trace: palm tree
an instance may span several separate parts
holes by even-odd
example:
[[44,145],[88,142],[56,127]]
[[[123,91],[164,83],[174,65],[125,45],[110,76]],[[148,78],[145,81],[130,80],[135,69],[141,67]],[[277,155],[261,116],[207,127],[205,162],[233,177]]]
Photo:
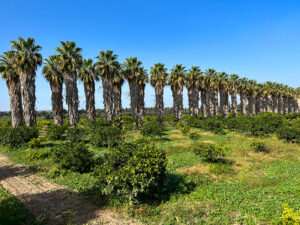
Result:
[[237,90],[239,78],[239,76],[235,74],[231,74],[229,77],[229,81],[228,82],[231,98],[231,104],[232,114],[235,118],[236,117],[238,113],[237,102]]
[[123,74],[124,72],[124,77],[128,80],[130,91],[130,98],[132,114],[134,120],[136,124],[136,129],[138,129],[139,111],[139,102],[140,104],[139,98],[140,94],[138,80],[138,75],[142,62],[138,61],[136,57],[130,57],[125,60],[124,65],[124,69]]
[[215,70],[213,69],[207,69],[205,72],[206,76],[208,80],[208,85],[209,85],[207,97],[208,104],[209,110],[208,108],[209,116],[212,117],[217,116],[218,112],[218,86],[216,74],[217,74]]
[[108,50],[104,51],[102,50],[96,58],[99,60],[96,62],[96,66],[99,73],[102,78],[103,92],[103,98],[105,110],[106,119],[111,122],[113,118],[114,105],[113,84],[114,77],[115,77],[119,70],[120,66],[117,60],[117,55],[113,54],[113,50]]
[[265,81],[266,92],[265,99],[266,105],[266,109],[265,107],[266,112],[272,112],[273,110],[272,94],[273,85],[272,82],[268,81],[266,83]]
[[122,101],[121,97],[122,93],[122,86],[124,82],[124,80],[121,69],[121,65],[119,63],[119,67],[115,74],[113,78],[113,87],[114,105],[114,109],[113,116],[116,118],[120,118],[122,114]]
[[18,127],[23,125],[23,117],[22,100],[20,82],[20,78],[16,72],[16,71],[14,67],[14,52],[10,51],[8,52],[4,52],[2,56],[0,58],[0,73],[2,77],[2,78],[6,80],[6,85],[8,89],[8,93],[10,98],[10,104],[12,123],[12,127]]
[[242,78],[240,79],[239,80],[237,89],[238,91],[240,96],[241,112],[243,116],[247,115],[246,106],[247,102],[247,98],[246,96],[247,90],[246,90],[248,83],[248,79],[246,78]]
[[151,77],[150,78],[150,83],[155,89],[155,100],[156,98],[155,105],[156,112],[158,119],[158,121],[161,122],[163,121],[164,111],[164,100],[163,102],[164,86],[166,85],[167,81],[167,75],[168,77],[167,70],[164,64],[160,63],[158,63],[151,67],[150,72]]
[[92,59],[87,59],[82,61],[82,67],[79,69],[78,74],[79,77],[82,81],[84,85],[84,88],[86,100],[86,112],[88,121],[95,121],[96,114],[95,105],[95,81],[99,80],[95,67],[95,63],[94,65]]
[[75,42],[71,41],[65,41],[67,42],[60,41],[61,46],[57,47],[56,50],[59,54],[60,70],[63,75],[64,80],[66,88],[66,102],[68,106],[69,123],[75,127],[79,120],[78,109],[79,102],[78,98],[77,77],[77,73],[81,66],[82,62],[81,48],[77,47]]
[[198,117],[199,113],[199,97],[200,79],[201,69],[197,66],[193,66],[186,75],[185,80],[185,84],[187,88],[188,92],[189,111],[191,116],[196,117]]
[[141,127],[143,125],[142,122],[145,116],[145,101],[144,103],[145,89],[146,83],[147,83],[149,79],[148,78],[147,71],[143,68],[145,67],[140,67],[138,71],[138,76],[139,94],[139,104],[138,102],[139,108],[139,118]]
[[229,110],[228,93],[228,85],[229,87],[228,75],[224,72],[219,72],[221,73],[217,73],[217,80],[219,88],[220,96],[220,111],[224,117],[228,117]]
[[48,57],[50,58],[45,60],[45,64],[42,70],[42,73],[48,81],[49,82],[52,94],[51,95],[52,109],[54,120],[54,124],[62,126],[63,122],[63,98],[62,94],[63,88],[63,77],[59,67],[59,56],[55,55],[53,55]]
[[177,120],[179,120],[182,118],[183,114],[183,95],[182,97],[184,83],[184,79],[186,71],[184,66],[182,64],[178,64],[174,66],[174,67],[171,71],[168,82],[171,87],[173,99],[173,105],[174,115]]
[[255,110],[256,114],[258,114],[262,112],[264,112],[264,111],[265,108],[264,103],[266,88],[264,84],[257,84],[256,95],[256,105]]
[[255,107],[256,103],[255,101],[256,97],[256,93],[257,83],[255,80],[249,80],[246,90],[247,90],[248,104],[249,113],[252,118],[255,114]]
[[36,122],[36,114],[35,105],[36,101],[35,90],[35,81],[36,71],[38,66],[42,65],[42,54],[38,53],[41,49],[41,46],[35,44],[35,40],[32,38],[23,39],[22,37],[18,37],[18,41],[11,41],[11,46],[14,53],[14,62],[16,67],[16,71],[20,78],[21,89],[22,99],[24,110],[24,117],[26,126],[33,126]]
[[209,85],[209,80],[205,74],[204,73],[200,73],[199,78],[199,87],[201,94],[201,105],[202,115],[204,119],[207,118],[207,111],[209,110],[208,105],[208,89],[207,89]]
[[295,104],[294,108],[295,106],[295,113],[299,113],[300,111],[299,105],[300,99],[299,100],[300,96],[300,87],[296,88],[295,89],[295,93],[294,98]]

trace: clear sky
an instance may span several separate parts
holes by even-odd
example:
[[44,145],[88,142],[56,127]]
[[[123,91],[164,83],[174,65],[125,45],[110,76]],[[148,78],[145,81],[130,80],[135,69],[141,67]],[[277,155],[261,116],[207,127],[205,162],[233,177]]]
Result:
[[[83,49],[82,53],[85,58],[94,58],[101,50],[112,49],[119,57],[119,61],[123,62],[126,57],[138,57],[148,70],[154,63],[163,62],[170,70],[176,63],[181,63],[188,68],[194,65],[200,66],[202,70],[210,68],[229,73],[235,73],[262,82],[269,80],[284,83],[294,87],[300,87],[300,0],[293,0],[194,0],[121,0],[117,1],[87,0],[26,0],[2,0],[0,4],[0,54],[10,49],[9,41],[16,40],[18,36],[35,38],[37,43],[43,47],[41,52],[44,59],[55,52],[55,47],[59,46],[59,41],[74,41]],[[36,86],[37,110],[44,110],[51,109],[51,93],[49,85],[41,75],[41,67],[37,72]],[[9,99],[5,82],[0,80],[0,110],[9,110]],[[146,107],[154,106],[155,98],[154,89],[148,85],[146,89]],[[101,82],[97,82],[96,87],[96,108],[103,108]],[[128,83],[123,85],[123,107],[129,107],[129,96]],[[85,107],[85,100],[82,83],[78,81],[80,105],[80,109]],[[165,107],[173,106],[170,88],[165,87]],[[187,97],[184,91],[184,105],[187,106]]]

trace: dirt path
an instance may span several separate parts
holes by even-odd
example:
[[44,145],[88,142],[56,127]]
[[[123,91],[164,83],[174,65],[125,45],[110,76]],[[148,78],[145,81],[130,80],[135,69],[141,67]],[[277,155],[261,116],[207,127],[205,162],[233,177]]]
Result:
[[108,210],[102,210],[90,203],[84,200],[77,195],[66,190],[66,187],[51,183],[48,181],[27,171],[24,166],[18,164],[14,164],[5,156],[0,155],[0,184],[7,190],[19,199],[31,212],[31,213],[37,217],[41,217],[46,218],[45,221],[48,224],[126,224],[139,224],[135,221],[127,220],[119,217],[110,211]]

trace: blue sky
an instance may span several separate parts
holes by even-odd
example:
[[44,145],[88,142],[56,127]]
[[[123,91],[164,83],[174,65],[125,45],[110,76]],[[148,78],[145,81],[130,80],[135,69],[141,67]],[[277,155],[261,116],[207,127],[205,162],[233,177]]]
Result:
[[[123,62],[125,58],[137,56],[148,70],[154,63],[163,62],[170,70],[176,63],[182,63],[188,68],[194,65],[200,66],[202,70],[210,68],[229,73],[235,73],[262,82],[269,80],[284,83],[294,87],[300,87],[300,1],[284,0],[210,0],[205,1],[175,0],[170,1],[146,0],[101,1],[82,0],[64,1],[51,0],[36,1],[11,0],[0,2],[0,25],[1,29],[0,40],[0,54],[10,49],[9,41],[17,39],[18,36],[35,38],[37,43],[43,47],[41,52],[45,58],[54,53],[60,41],[70,40],[75,42],[83,49],[82,53],[85,58],[94,58],[101,50],[112,49],[119,57],[119,61]],[[51,93],[49,85],[42,76],[40,68],[37,72],[36,86],[37,110],[51,109]],[[0,80],[0,110],[9,110],[9,99],[5,82]],[[153,88],[148,85],[146,89],[146,107],[154,106],[155,97]],[[97,82],[96,87],[96,108],[103,108],[101,82]],[[128,83],[123,85],[123,107],[129,107],[129,96]],[[172,101],[170,87],[165,88],[165,107],[172,107]],[[79,82],[80,109],[85,107],[85,99],[83,89],[83,84]],[[184,92],[184,105],[187,106],[187,96]]]

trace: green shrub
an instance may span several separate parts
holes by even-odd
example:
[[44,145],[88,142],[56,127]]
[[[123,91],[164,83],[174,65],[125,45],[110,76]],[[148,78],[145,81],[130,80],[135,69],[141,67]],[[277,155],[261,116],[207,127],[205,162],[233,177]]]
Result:
[[298,125],[294,125],[288,126],[290,125],[286,125],[277,130],[277,137],[286,141],[286,142],[295,143],[300,143],[300,127],[296,126]]
[[205,130],[214,132],[216,134],[225,134],[223,128],[224,130],[224,125],[221,120],[221,119],[212,118],[208,118],[204,120],[203,121],[203,129],[205,129]]
[[40,148],[41,146],[41,138],[37,137],[38,138],[32,138],[28,143],[28,147],[31,149]]
[[234,170],[233,170],[231,165],[229,164],[211,164],[210,168],[209,169],[210,172],[216,174],[234,174]]
[[74,142],[76,143],[65,143],[57,147],[53,150],[53,157],[54,161],[58,164],[61,169],[65,169],[81,173],[88,172],[93,168],[94,164],[93,153],[89,151],[87,147],[82,143],[78,142]]
[[195,146],[193,148],[194,153],[199,156],[203,158],[207,161],[212,162],[216,161],[221,158],[226,156],[226,153],[229,149],[227,147],[220,144],[202,143],[197,142]]
[[186,136],[190,131],[191,128],[189,126],[185,125],[181,127],[180,130],[183,134],[184,135]]
[[1,128],[0,131],[1,145],[6,146],[11,149],[19,148],[20,147],[28,143],[31,139],[36,138],[38,137],[39,133],[38,129],[35,127],[29,127],[23,126],[25,127],[11,128]]
[[93,145],[100,147],[111,147],[115,146],[119,143],[122,138],[121,137],[121,131],[120,129],[116,127],[106,126],[98,126],[100,127],[95,127],[92,134],[91,135],[90,140]]
[[128,131],[133,130],[135,129],[135,125],[132,117],[130,116],[122,116],[123,125],[125,130]]
[[71,127],[67,129],[67,140],[69,140],[71,142],[80,142],[84,139],[85,135],[85,131],[81,128],[75,127]]
[[46,128],[46,134],[45,134],[48,139],[51,140],[61,140],[63,139],[63,135],[67,127],[65,125],[61,126],[55,125],[51,125]]
[[172,126],[175,126],[177,122],[177,120],[174,116],[173,114],[165,114],[163,120],[165,122]]
[[201,135],[195,132],[189,132],[188,135],[189,138],[196,142],[197,141],[201,138]]
[[250,144],[252,145],[250,145],[252,149],[256,152],[261,152],[268,153],[269,151],[269,150],[265,141],[259,140],[255,140]]
[[50,151],[47,149],[39,149],[37,150],[33,149],[35,150],[30,150],[26,155],[26,157],[25,155],[26,160],[30,161],[34,161],[41,160],[45,159],[51,156],[51,151]]
[[278,221],[273,221],[273,224],[280,225],[299,225],[300,223],[300,210],[296,211],[295,211],[291,208],[290,208],[288,204],[283,204],[282,207],[283,207],[283,211],[282,215],[279,219]]
[[155,147],[155,145],[151,144],[147,141],[144,142],[142,138],[138,141],[129,143],[124,142],[115,148],[111,149],[99,162],[95,168],[95,175],[98,180],[100,186],[103,194],[110,196],[113,198],[118,196],[129,201],[130,207],[134,206],[140,199],[142,195],[152,196],[158,193],[166,178],[166,163],[167,165],[166,155],[164,151]]
[[159,121],[151,121],[147,123],[146,123],[142,129],[141,130],[141,134],[144,136],[148,136],[150,137],[157,136],[161,137],[163,134],[164,136],[165,128],[163,124],[158,122]]

